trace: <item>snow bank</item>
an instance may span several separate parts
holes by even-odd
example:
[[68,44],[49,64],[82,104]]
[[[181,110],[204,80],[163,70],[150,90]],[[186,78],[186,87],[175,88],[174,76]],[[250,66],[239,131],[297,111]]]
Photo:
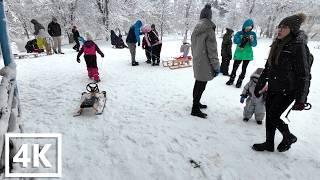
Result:
[[17,91],[16,86],[16,79],[15,81],[16,73],[16,68],[15,63],[12,63],[8,66],[6,66],[1,69],[0,70],[0,76],[2,76],[2,78],[0,86],[0,168],[1,170],[4,166],[4,135],[8,132],[19,132],[19,125],[18,120],[19,110],[19,100]]

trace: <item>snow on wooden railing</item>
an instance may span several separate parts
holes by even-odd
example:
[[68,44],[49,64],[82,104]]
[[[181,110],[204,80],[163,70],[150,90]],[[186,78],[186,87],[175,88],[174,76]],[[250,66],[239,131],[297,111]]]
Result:
[[21,132],[21,127],[19,124],[18,118],[20,115],[20,108],[18,95],[15,77],[16,77],[16,67],[15,63],[12,63],[0,69],[0,76],[2,76],[2,79],[0,85],[0,174],[4,167],[5,163],[5,159],[4,154],[5,156],[4,147],[4,140],[5,134],[9,132],[14,133]]

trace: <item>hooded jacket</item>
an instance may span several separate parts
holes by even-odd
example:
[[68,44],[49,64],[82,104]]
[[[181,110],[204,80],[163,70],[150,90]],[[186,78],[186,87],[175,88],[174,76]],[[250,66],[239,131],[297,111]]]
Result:
[[130,27],[127,38],[126,37],[126,42],[129,43],[140,43],[140,33],[141,35],[140,29],[142,26],[142,22],[139,20],[138,19],[134,25]]
[[43,25],[40,24],[37,20],[33,19],[32,18],[31,23],[34,24],[34,28],[35,32],[33,34],[37,36],[38,34],[39,36],[40,29],[44,29],[43,30],[45,29]]
[[258,82],[257,86],[257,90],[261,90],[265,83],[268,82],[268,87],[269,92],[284,93],[290,93],[295,95],[295,100],[302,103],[306,102],[309,91],[311,75],[310,74],[310,65],[308,61],[307,53],[306,49],[307,39],[307,35],[303,31],[299,31],[289,42],[284,45],[280,52],[277,63],[275,61],[267,62],[264,70]]
[[[256,33],[252,31],[246,32],[245,33],[245,28],[248,26],[252,26],[253,28],[254,24],[253,21],[250,19],[249,19],[245,21],[242,27],[242,30],[237,32],[234,37],[234,43],[238,45],[237,46],[234,55],[234,60],[253,60],[253,52],[252,47],[255,47],[257,44],[257,40]],[[251,41],[250,40],[243,46],[245,47],[240,47],[243,38],[249,38],[250,36],[254,39]]]
[[193,64],[194,76],[196,80],[201,81],[208,81],[213,79],[215,75],[214,70],[219,69],[219,62],[217,49],[217,45],[215,33],[215,24],[209,19],[204,18],[200,19],[198,23],[194,29],[191,36],[191,44],[192,48]]

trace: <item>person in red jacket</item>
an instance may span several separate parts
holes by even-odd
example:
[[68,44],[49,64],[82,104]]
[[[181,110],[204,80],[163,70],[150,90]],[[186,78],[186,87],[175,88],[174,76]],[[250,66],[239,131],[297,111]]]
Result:
[[96,53],[97,51],[101,56],[103,59],[104,55],[97,45],[92,41],[92,36],[88,33],[86,33],[86,40],[80,50],[77,56],[77,62],[80,63],[80,57],[84,52],[84,58],[86,62],[88,74],[89,78],[94,80],[96,82],[100,82],[99,74],[97,64],[96,58],[97,60]]

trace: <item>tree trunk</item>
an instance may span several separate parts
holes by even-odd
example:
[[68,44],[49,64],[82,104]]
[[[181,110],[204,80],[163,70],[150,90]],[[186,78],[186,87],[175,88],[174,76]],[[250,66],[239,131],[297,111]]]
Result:
[[187,40],[188,38],[189,25],[189,21],[188,19],[190,16],[190,11],[192,0],[188,0],[188,1],[186,5],[185,23],[185,30],[184,39]]
[[27,27],[26,22],[24,22],[22,23],[23,27],[23,28],[25,32],[26,37],[27,35],[27,39],[30,39],[29,33]]

